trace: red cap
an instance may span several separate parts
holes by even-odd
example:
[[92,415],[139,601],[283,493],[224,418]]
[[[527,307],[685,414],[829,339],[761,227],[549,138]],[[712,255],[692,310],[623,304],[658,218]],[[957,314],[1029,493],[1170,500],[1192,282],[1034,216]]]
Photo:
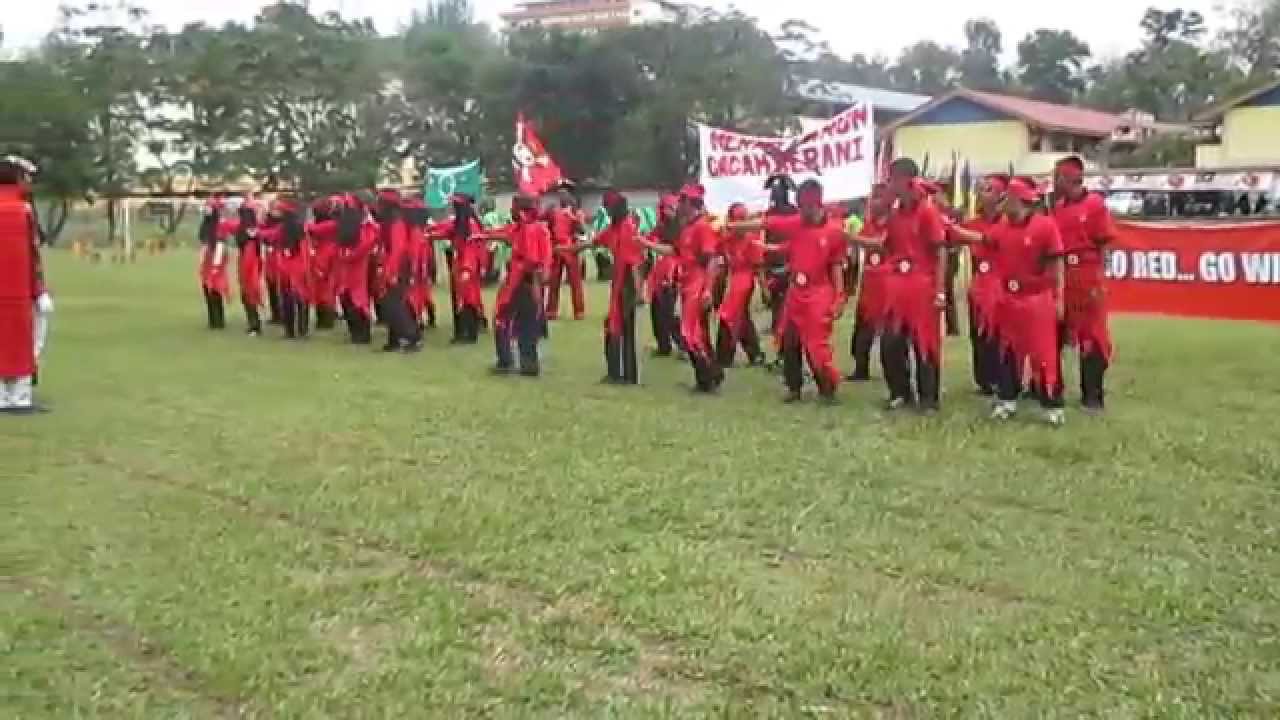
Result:
[[739,202],[731,205],[728,210],[727,217],[730,222],[739,222],[747,220],[749,216],[749,210],[745,204]]
[[1040,193],[1037,187],[1023,179],[1019,178],[1015,178],[1008,183],[1007,190],[1007,194],[1024,202],[1029,204],[1037,202],[1040,197]]
[[385,189],[378,192],[378,196],[379,201],[389,204],[396,205],[400,205],[402,202],[402,198],[399,191],[392,189]]
[[602,205],[606,208],[611,208],[615,206],[625,199],[621,193],[614,189],[610,189],[603,194],[602,201]]
[[672,194],[667,194],[662,196],[659,202],[659,208],[666,211],[673,212],[677,209],[679,201],[679,196]]
[[693,183],[685,185],[680,192],[680,197],[686,199],[697,200],[701,200],[705,199],[705,189],[701,184]]

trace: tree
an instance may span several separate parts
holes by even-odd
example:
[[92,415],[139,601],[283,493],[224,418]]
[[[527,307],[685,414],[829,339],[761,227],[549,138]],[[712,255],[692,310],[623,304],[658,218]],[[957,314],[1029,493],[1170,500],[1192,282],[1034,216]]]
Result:
[[932,41],[921,41],[905,49],[892,69],[890,74],[897,89],[929,95],[939,95],[952,88],[959,77],[960,56],[954,49],[941,46]]
[[1019,82],[1027,92],[1038,99],[1050,102],[1069,103],[1086,88],[1084,61],[1092,55],[1089,46],[1068,31],[1039,29],[1018,44],[1018,56]]
[[1232,26],[1224,31],[1221,38],[1230,50],[1234,59],[1244,70],[1255,84],[1273,77],[1280,72],[1280,0],[1251,0],[1238,6],[1232,12]]
[[959,80],[965,87],[978,90],[998,90],[1007,85],[1007,80],[1000,68],[1000,56],[1003,51],[1003,37],[995,21],[988,19],[977,19],[966,22],[964,30],[967,45],[961,52],[959,64]]

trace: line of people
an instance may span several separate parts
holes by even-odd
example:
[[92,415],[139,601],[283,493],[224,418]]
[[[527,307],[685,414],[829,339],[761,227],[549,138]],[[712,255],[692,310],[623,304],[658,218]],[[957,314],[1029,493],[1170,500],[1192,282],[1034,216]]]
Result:
[[[716,393],[742,350],[750,367],[769,364],[752,312],[756,292],[772,314],[769,330],[790,402],[802,401],[804,385],[811,377],[820,399],[835,403],[842,380],[869,381],[872,349],[878,340],[890,411],[913,407],[930,414],[940,409],[944,311],[948,304],[948,253],[967,246],[975,262],[969,302],[975,383],[979,392],[995,398],[993,418],[1011,418],[1025,389],[1039,398],[1051,425],[1064,422],[1061,352],[1069,344],[1080,350],[1084,407],[1099,412],[1104,406],[1104,377],[1112,356],[1102,279],[1103,249],[1115,234],[1102,199],[1083,189],[1083,162],[1069,157],[1055,169],[1055,205],[1044,211],[1040,189],[1030,179],[991,175],[983,183],[976,217],[960,218],[937,186],[921,178],[913,160],[900,158],[870,197],[865,218],[852,218],[824,201],[822,185],[813,179],[797,187],[787,177],[770,178],[771,207],[757,217],[737,203],[720,220],[707,213],[704,188],[693,183],[661,199],[654,229],[643,234],[624,194],[609,190],[602,201],[609,224],[588,240],[583,215],[571,198],[544,212],[533,197],[516,196],[509,225],[484,227],[469,196],[455,195],[450,216],[433,224],[420,200],[384,190],[370,203],[351,193],[323,199],[312,205],[310,223],[294,201],[279,199],[267,214],[250,201],[233,208],[221,199],[210,200],[202,227],[201,275],[211,328],[225,327],[227,240],[235,238],[236,264],[249,333],[262,333],[259,309],[266,302],[284,326],[286,337],[306,337],[313,308],[319,327],[331,327],[340,314],[354,343],[371,343],[375,318],[387,325],[386,351],[417,352],[425,329],[437,323],[432,291],[437,277],[433,240],[444,240],[455,343],[475,343],[488,326],[482,288],[489,243],[504,243],[510,256],[494,310],[495,373],[541,374],[538,352],[558,314],[561,276],[568,276],[575,320],[585,316],[580,254],[602,248],[611,259],[609,305],[603,328],[606,383],[639,384],[636,312],[648,303],[656,356],[686,356],[693,370],[693,392]],[[851,301],[854,305],[853,374],[841,376],[831,343],[833,331]]]

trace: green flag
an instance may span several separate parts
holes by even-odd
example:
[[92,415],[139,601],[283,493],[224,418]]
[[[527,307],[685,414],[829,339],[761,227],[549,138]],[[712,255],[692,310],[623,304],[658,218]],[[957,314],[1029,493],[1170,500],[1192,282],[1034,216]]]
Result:
[[429,209],[445,209],[450,207],[450,197],[455,193],[462,193],[470,195],[478,202],[483,192],[483,174],[479,160],[459,166],[429,169],[424,192],[426,204]]

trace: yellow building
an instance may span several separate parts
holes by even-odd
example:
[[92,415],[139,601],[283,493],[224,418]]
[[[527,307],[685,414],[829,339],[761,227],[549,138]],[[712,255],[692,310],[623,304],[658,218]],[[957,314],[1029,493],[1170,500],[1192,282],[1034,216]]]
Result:
[[949,167],[954,156],[968,163],[975,173],[1006,172],[1012,167],[1016,173],[1034,175],[1048,174],[1058,159],[1071,154],[1079,154],[1091,162],[1111,141],[1136,135],[1125,117],[1083,108],[1059,105],[1010,96],[969,90],[961,88],[939,97],[888,125],[885,130],[893,135],[894,155],[922,161],[927,157],[933,170]]
[[1196,168],[1201,170],[1272,168],[1280,166],[1280,80],[1276,80],[1246,95],[1218,105],[1202,114],[1197,119],[1214,141],[1199,145],[1196,150]]

